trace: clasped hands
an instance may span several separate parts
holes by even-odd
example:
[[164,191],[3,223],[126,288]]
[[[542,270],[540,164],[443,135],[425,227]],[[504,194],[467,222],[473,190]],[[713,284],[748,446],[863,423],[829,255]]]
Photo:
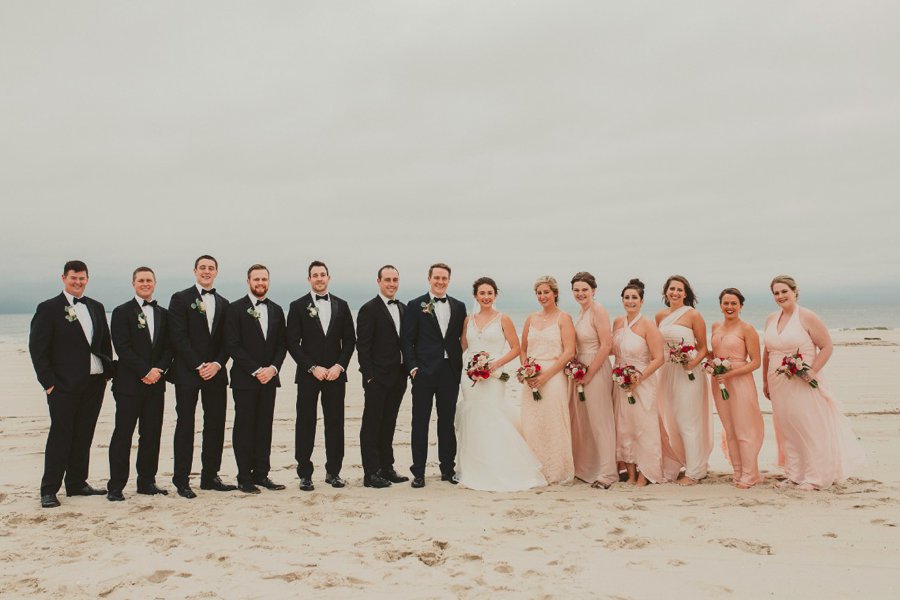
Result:
[[311,373],[319,381],[334,381],[338,379],[343,371],[340,365],[336,364],[327,369],[320,366],[315,366]]
[[162,376],[164,372],[163,370],[155,367],[150,370],[148,374],[141,379],[144,384],[151,385],[155,384],[159,381]]

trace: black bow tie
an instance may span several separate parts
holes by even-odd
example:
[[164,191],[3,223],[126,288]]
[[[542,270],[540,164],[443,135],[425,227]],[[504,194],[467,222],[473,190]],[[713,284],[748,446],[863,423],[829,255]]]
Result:
[[258,299],[255,304],[257,306],[259,306],[261,304],[268,304],[268,299]]
[[395,304],[399,305],[399,301],[396,299],[391,299],[387,301],[387,303],[388,305]]
[[438,297],[434,297],[433,300],[435,302],[447,302],[447,297],[443,297],[439,298]]
[[211,294],[215,295],[216,290],[215,288],[211,288],[209,289],[201,289],[201,295]]
[[149,306],[156,307],[157,305],[157,301],[155,300],[150,301],[144,300],[142,304],[142,306]]
[[317,295],[315,295],[315,301],[323,300],[324,301],[329,301],[329,297],[327,294],[323,296]]
[[86,301],[84,297],[79,298],[77,297],[73,297],[73,305],[77,305],[78,303],[82,303],[86,305]]

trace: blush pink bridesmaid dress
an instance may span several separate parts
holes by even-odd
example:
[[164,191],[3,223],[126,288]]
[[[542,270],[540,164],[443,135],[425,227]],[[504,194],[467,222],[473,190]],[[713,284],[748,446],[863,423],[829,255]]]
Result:
[[813,364],[818,350],[800,321],[800,309],[798,305],[780,333],[777,329],[779,318],[773,318],[764,335],[764,342],[769,356],[767,378],[779,453],[778,462],[791,482],[817,489],[824,489],[855,472],[865,464],[864,453],[839,405],[832,395],[827,381],[821,372],[817,375],[818,389],[796,376],[790,379],[776,373],[784,357],[799,351],[807,364]]
[[[734,470],[734,483],[745,486],[752,486],[759,482],[758,456],[762,446],[764,434],[764,425],[758,400],[757,388],[751,372],[729,378],[724,384],[730,396],[728,400],[723,400],[716,380],[712,377],[710,387],[724,431],[724,450]],[[714,356],[728,359],[735,369],[747,363],[748,355],[745,340],[739,336],[730,333],[722,334],[718,332],[712,336],[712,349]]]
[[[608,359],[584,388],[585,401],[579,399],[576,385],[570,381],[569,388],[569,408],[571,416],[572,446],[576,477],[588,483],[599,482],[605,487],[617,481],[615,417],[612,398],[611,366]],[[593,310],[589,308],[581,313],[575,324],[577,357],[585,366],[591,366],[600,348],[600,342],[593,320]],[[601,326],[610,326],[608,322]]]

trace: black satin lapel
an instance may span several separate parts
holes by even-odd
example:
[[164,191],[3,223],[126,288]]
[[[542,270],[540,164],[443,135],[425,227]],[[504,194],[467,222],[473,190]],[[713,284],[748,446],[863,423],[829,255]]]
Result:
[[[223,298],[216,293],[214,295],[216,302],[216,310],[214,314],[211,328],[207,327],[211,335],[214,333],[224,317],[224,309],[223,311],[224,302]],[[206,319],[206,315],[201,315],[205,321]]]
[[155,349],[157,347],[160,336],[160,332],[163,325],[162,321],[164,317],[162,311],[156,306],[153,307],[154,320],[154,324],[152,340],[152,345]]
[[[380,296],[377,299],[378,304],[381,306],[381,310],[388,323],[391,325],[391,329],[399,336],[397,332],[397,328],[394,323],[393,318],[388,307],[385,303]],[[400,320],[402,324],[402,321],[403,312],[402,307],[402,303],[397,304],[400,316]]]

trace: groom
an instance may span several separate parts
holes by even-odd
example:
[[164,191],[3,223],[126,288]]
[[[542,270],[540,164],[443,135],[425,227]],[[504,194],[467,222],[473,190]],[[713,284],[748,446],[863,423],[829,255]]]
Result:
[[425,484],[424,476],[428,445],[428,433],[433,403],[437,408],[438,450],[442,480],[456,485],[455,465],[456,443],[454,420],[462,366],[461,334],[467,311],[463,303],[446,295],[451,273],[450,267],[443,263],[435,263],[429,269],[428,278],[430,292],[410,301],[404,312],[402,330],[402,344],[403,356],[412,379],[412,449],[413,463],[410,469],[413,475],[412,488],[422,488]]

